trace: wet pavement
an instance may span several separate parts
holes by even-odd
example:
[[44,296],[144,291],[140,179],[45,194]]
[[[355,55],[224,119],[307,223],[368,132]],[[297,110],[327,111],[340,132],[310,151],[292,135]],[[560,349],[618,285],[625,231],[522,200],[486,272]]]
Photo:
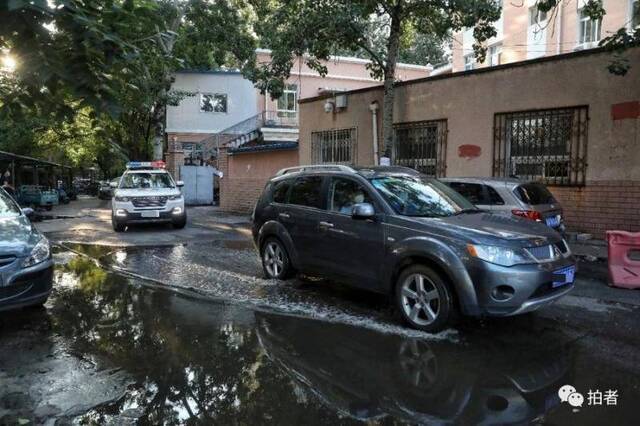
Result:
[[[281,283],[263,279],[258,260],[248,241],[233,238],[214,242],[153,248],[120,248],[70,244],[56,252],[56,290],[44,309],[29,309],[0,315],[0,424],[358,424],[400,424],[638,424],[636,402],[640,398],[639,309],[635,305],[599,303],[580,297],[569,298],[535,314],[512,318],[463,321],[454,329],[433,336],[404,328],[394,315],[385,298],[313,278],[297,278]],[[571,384],[586,397],[583,407],[575,409],[560,401],[556,392],[562,385]],[[617,390],[616,405],[589,405],[588,391]]]

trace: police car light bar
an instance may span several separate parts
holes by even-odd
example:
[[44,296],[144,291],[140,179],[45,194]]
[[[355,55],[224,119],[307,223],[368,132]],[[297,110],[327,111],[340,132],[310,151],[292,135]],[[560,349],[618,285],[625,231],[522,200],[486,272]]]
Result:
[[164,161],[158,160],[160,161],[142,162],[136,161],[127,163],[127,169],[151,168],[165,168],[165,165],[166,166]]

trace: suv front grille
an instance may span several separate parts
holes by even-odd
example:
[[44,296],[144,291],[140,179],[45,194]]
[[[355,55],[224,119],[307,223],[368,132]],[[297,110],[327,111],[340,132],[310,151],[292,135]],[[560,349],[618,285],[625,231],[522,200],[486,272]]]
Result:
[[164,207],[167,200],[167,196],[148,196],[146,197],[131,197],[131,201],[134,206],[138,208],[151,207]]
[[533,247],[529,247],[525,249],[534,259],[540,262],[553,260],[557,259],[566,252],[566,247],[564,253],[559,246],[560,242],[556,244],[553,244],[541,246]]

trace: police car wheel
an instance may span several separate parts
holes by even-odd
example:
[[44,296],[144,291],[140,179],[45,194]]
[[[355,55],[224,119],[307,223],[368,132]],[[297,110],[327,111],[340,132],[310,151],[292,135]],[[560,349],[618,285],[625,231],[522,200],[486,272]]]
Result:
[[112,226],[115,232],[122,232],[125,230],[126,226],[125,224],[119,222],[113,218],[112,219]]
[[180,220],[172,223],[173,228],[176,229],[183,229],[186,225],[186,218],[184,218]]

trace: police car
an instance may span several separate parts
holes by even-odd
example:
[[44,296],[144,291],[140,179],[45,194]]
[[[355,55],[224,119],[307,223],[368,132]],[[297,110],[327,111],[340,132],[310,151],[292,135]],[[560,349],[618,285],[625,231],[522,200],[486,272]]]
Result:
[[114,189],[114,195],[112,199],[112,221],[113,229],[117,232],[122,232],[127,225],[135,223],[161,222],[172,223],[173,227],[179,229],[184,228],[187,219],[183,196],[180,189],[183,185],[182,181],[174,181],[172,177],[165,169],[165,163],[160,161],[152,162],[131,162],[127,164],[127,169],[118,182],[110,183]]

